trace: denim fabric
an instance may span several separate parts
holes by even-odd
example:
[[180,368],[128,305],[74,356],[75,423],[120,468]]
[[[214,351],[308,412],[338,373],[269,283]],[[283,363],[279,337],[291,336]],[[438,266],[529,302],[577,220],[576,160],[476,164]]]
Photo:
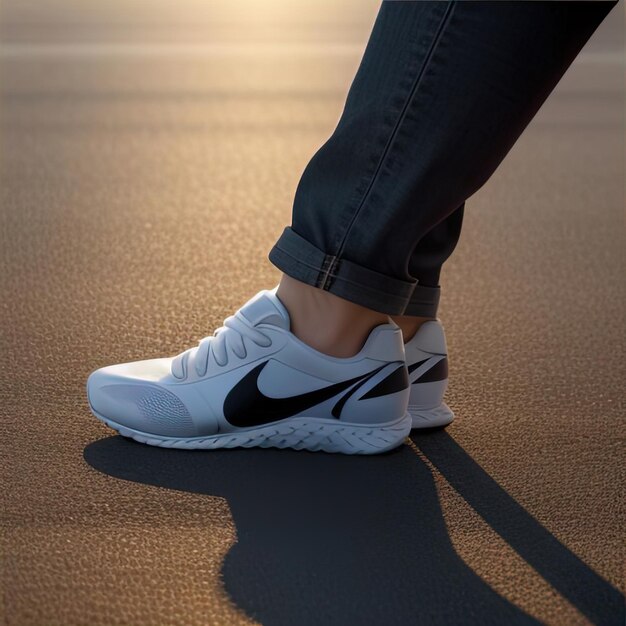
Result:
[[580,50],[616,2],[482,2],[400,2],[384,1],[336,130],[306,166],[296,192],[291,223],[270,251],[270,260],[287,275],[382,313],[435,316],[438,305],[440,267],[453,251],[460,234],[465,201],[488,180]]

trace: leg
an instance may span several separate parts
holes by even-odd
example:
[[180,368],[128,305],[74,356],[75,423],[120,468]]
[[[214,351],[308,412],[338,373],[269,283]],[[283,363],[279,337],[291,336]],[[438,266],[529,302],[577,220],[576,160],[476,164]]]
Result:
[[403,315],[392,316],[393,321],[402,329],[405,342],[412,338],[424,322],[436,319],[440,292],[439,279],[443,263],[447,260],[454,250],[460,236],[464,210],[463,204],[445,219],[428,232],[417,244],[411,255],[409,263],[409,273],[418,280]]
[[310,286],[284,275],[278,288],[277,295],[290,313],[291,323],[291,331],[300,339],[320,352],[337,357],[350,357],[358,352],[373,329],[378,325],[388,323],[388,316]]
[[[420,285],[411,262],[418,243],[486,182],[614,3],[606,2],[384,2],[336,130],[307,166],[296,192],[292,222],[270,252],[270,260],[286,274],[306,284],[374,310],[393,315],[412,314],[431,284]],[[438,268],[426,267],[425,280],[432,280]]]
[[442,265],[454,251],[460,235],[465,205],[461,206],[427,233],[417,244],[410,258],[409,271],[418,281],[404,315],[391,318],[402,330],[405,346],[405,356],[409,374],[410,388],[408,411],[411,415],[413,428],[429,428],[446,426],[454,420],[454,413],[443,400],[448,384],[448,352],[443,326],[436,318],[439,299],[439,281]]

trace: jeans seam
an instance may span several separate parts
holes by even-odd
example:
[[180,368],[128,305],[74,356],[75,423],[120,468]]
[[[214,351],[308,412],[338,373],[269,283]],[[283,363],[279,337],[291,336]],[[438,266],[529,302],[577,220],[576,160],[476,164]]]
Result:
[[335,257],[329,254],[325,254],[321,267],[304,261],[299,257],[297,257],[277,244],[275,244],[275,248],[279,251],[297,262],[297,263],[317,272],[317,278],[314,286],[317,288],[322,288],[326,281],[331,271],[331,268],[335,267],[334,264]]
[[393,128],[368,186],[350,220],[335,255],[331,257],[331,263],[329,269],[321,276],[320,287],[325,290],[329,290],[331,277],[334,276],[348,237],[357,218],[370,195],[382,169],[385,161],[390,151],[394,140],[397,135],[401,125],[405,118],[411,102],[424,76],[443,33],[444,28],[450,18],[455,2],[450,2],[438,26],[425,58],[398,118]]
[[326,254],[321,268],[319,270],[318,280],[316,282],[316,287],[324,289],[328,281],[332,271],[336,266],[336,257],[332,255]]

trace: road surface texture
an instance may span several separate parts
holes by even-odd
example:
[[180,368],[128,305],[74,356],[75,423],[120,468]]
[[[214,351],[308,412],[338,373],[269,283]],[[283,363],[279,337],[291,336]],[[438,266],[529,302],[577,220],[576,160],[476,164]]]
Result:
[[259,289],[275,286],[280,274],[265,260],[270,246],[290,219],[291,200],[303,166],[333,129],[376,11],[375,2],[270,3],[181,1],[83,3],[73,0],[3,3],[0,29],[1,381],[3,519],[2,612],[11,626],[315,624],[623,624],[623,510],[624,244],[623,4],[616,8],[491,180],[469,203],[462,242],[444,272],[441,317],[447,328],[451,358],[449,401],[458,418],[446,431],[418,434],[395,453],[369,459],[276,450],[189,452],[150,448],[119,438],[89,415],[83,386],[90,371],[105,364],[178,353],[209,333]]

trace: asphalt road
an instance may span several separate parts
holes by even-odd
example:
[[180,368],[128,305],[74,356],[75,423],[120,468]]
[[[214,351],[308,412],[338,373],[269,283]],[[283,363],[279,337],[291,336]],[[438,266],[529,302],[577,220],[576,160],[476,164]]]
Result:
[[[446,431],[416,435],[398,452],[369,459],[285,451],[180,452],[149,448],[118,438],[89,415],[83,386],[90,371],[104,364],[177,353],[210,332],[251,295],[278,282],[278,273],[266,260],[267,251],[289,219],[292,194],[308,158],[333,129],[375,11],[374,3],[289,9],[286,2],[266,14],[244,4],[210,3],[196,24],[193,0],[156,17],[134,2],[63,12],[69,1],[40,5],[9,3],[0,28],[0,231],[1,383],[3,519],[2,610],[9,625],[402,624],[623,623],[624,436],[624,63],[616,49],[624,5],[616,9],[485,188],[469,201],[462,243],[444,271],[441,316],[447,329],[451,360],[450,404],[459,418]],[[284,21],[293,37],[275,35]]]

